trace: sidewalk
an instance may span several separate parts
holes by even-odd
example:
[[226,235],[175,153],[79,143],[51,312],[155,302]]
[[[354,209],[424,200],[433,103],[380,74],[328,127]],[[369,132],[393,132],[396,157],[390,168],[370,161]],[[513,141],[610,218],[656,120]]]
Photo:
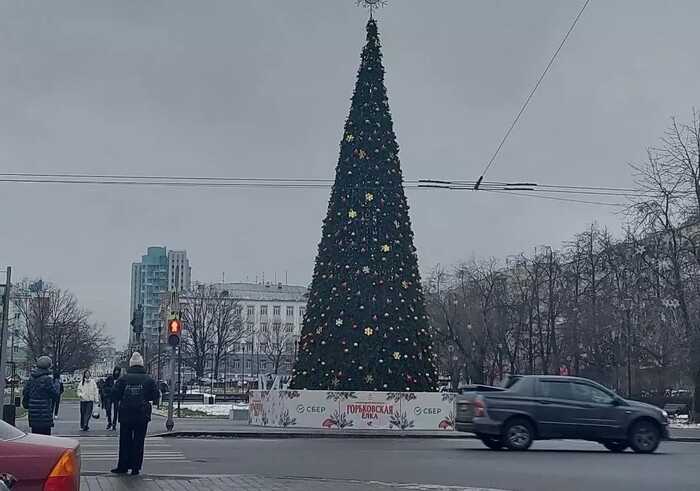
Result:
[[209,491],[360,491],[364,490],[377,491],[384,491],[392,489],[446,491],[488,491],[475,488],[431,485],[388,483],[360,481],[352,481],[286,477],[282,478],[276,478],[248,475],[231,475],[227,476],[156,477],[152,476],[136,477],[86,476],[81,478],[81,490],[86,491],[117,491],[137,489],[141,491],[181,491],[193,489],[201,489]]

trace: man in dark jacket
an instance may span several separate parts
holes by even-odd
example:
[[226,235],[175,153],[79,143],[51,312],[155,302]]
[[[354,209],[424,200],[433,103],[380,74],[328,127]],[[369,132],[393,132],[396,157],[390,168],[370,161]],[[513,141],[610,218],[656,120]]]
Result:
[[134,352],[130,360],[128,372],[116,381],[112,393],[112,398],[120,403],[119,417],[120,427],[119,456],[117,467],[110,472],[117,474],[124,474],[131,470],[132,475],[138,475],[142,467],[143,460],[145,439],[148,423],[151,419],[152,403],[157,403],[160,397],[156,382],[145,371],[143,358],[138,352]]
[[105,408],[108,422],[107,426],[107,430],[116,430],[116,426],[118,421],[119,409],[119,402],[113,398],[113,392],[116,381],[120,378],[121,372],[121,367],[115,367],[112,374],[105,379],[102,390],[103,407]]
[[39,434],[50,435],[54,423],[53,419],[54,413],[54,404],[59,400],[59,392],[52,378],[50,370],[53,361],[47,356],[42,356],[37,361],[37,366],[31,373],[31,378],[26,384],[23,391],[23,407],[28,410],[28,417],[29,425],[33,433]]

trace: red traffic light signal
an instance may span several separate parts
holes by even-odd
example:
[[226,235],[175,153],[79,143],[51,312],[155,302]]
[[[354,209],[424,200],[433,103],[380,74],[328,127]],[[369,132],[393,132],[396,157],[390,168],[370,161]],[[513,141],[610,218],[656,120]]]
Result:
[[174,347],[179,344],[182,331],[182,322],[178,319],[171,319],[168,323],[168,344]]

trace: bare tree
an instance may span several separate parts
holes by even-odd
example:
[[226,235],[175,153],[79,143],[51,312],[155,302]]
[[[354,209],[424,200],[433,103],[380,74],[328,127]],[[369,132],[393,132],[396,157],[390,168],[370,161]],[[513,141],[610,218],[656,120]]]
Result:
[[274,322],[271,324],[264,324],[256,334],[258,340],[260,352],[271,364],[275,375],[278,374],[283,360],[287,357],[292,356],[293,350],[294,335],[293,328],[291,324],[284,325],[280,322]]
[[228,292],[224,290],[219,292],[215,290],[211,299],[211,304],[213,309],[212,316],[212,321],[214,325],[215,342],[214,349],[214,378],[218,380],[220,369],[221,361],[227,354],[232,346],[238,343],[252,333],[241,320],[241,309],[237,300],[229,296]]
[[34,359],[46,355],[52,358],[54,372],[58,374],[67,373],[90,367],[99,356],[103,350],[112,344],[111,339],[105,336],[100,328],[90,320],[90,313],[79,305],[77,298],[70,292],[38,280],[30,286],[26,281],[18,286],[14,301],[24,325],[21,335]]
[[643,234],[658,238],[659,247],[657,251],[661,266],[659,270],[663,282],[669,286],[678,308],[680,322],[684,329],[689,348],[688,353],[689,370],[694,383],[695,403],[695,417],[700,418],[700,328],[698,297],[700,290],[700,231],[698,226],[700,217],[700,116],[693,110],[692,123],[680,124],[674,119],[658,147],[649,148],[646,162],[634,166],[638,184],[644,191],[634,199],[630,212],[635,224]]
[[234,298],[218,284],[209,285],[199,284],[194,286],[192,291],[181,297],[185,333],[182,348],[189,366],[193,368],[198,378],[202,378],[205,374],[208,363],[212,362],[212,375],[214,379],[218,379],[222,361],[229,351],[231,347],[252,333],[241,320],[241,311],[238,301]]
[[196,285],[193,291],[181,297],[183,328],[183,335],[181,347],[183,354],[183,362],[194,370],[198,379],[204,377],[208,361],[212,358],[212,350],[216,343],[215,307],[212,303],[211,298],[212,293],[210,288],[204,285]]

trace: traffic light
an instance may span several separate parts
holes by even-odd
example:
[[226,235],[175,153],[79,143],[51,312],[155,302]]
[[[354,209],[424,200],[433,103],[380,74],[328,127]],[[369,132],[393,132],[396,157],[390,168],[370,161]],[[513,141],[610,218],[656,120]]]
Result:
[[167,328],[168,332],[168,344],[173,347],[176,347],[180,342],[182,331],[182,322],[178,319],[169,319]]

